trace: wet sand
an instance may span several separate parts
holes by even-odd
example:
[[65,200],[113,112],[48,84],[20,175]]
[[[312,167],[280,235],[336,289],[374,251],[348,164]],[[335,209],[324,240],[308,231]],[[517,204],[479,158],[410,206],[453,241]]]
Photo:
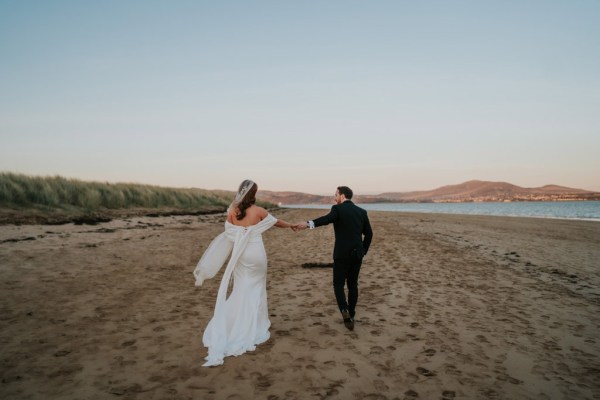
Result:
[[[330,226],[302,232],[273,228],[263,236],[269,260],[268,291],[272,338],[253,352],[226,358],[223,367],[201,368],[207,350],[201,344],[202,333],[211,316],[221,275],[196,289],[192,272],[209,241],[223,230],[223,215],[126,218],[97,225],[0,225],[0,374],[0,399],[327,399],[600,399],[600,222],[501,217],[369,212],[374,231],[373,245],[362,266],[355,331],[347,331],[336,309],[329,268],[302,268],[303,263],[331,263],[333,231]],[[273,215],[293,222],[318,217],[324,210],[288,210],[274,210]]]

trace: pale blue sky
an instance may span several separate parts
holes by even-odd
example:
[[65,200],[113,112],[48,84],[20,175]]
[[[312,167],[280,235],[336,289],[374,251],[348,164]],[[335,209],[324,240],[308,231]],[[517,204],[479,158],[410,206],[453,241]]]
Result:
[[427,189],[474,179],[507,181],[527,188],[551,183],[600,191],[600,1],[306,1],[0,1],[0,170],[116,182],[137,182],[168,186],[234,190],[242,179],[252,178],[264,189],[330,194],[340,184],[350,185],[358,194]]

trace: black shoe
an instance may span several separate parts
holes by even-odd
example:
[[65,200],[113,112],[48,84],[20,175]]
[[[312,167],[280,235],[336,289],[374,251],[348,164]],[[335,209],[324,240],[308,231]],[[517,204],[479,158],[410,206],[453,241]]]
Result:
[[342,315],[345,327],[350,330],[353,330],[354,328],[354,321],[350,314],[347,310],[342,310]]

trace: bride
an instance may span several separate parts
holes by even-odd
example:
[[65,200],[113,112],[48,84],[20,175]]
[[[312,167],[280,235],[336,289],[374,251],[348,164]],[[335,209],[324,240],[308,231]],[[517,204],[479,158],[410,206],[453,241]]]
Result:
[[[203,334],[203,345],[209,349],[204,366],[222,365],[224,356],[239,356],[247,351],[255,350],[256,346],[270,338],[266,287],[267,259],[261,234],[273,226],[284,228],[293,228],[292,224],[275,218],[263,208],[255,205],[255,196],[259,186],[251,180],[245,180],[240,184],[236,197],[228,209],[224,232],[213,240],[203,255],[194,271],[197,286],[201,286],[204,280],[214,277],[229,256],[229,259],[218,292],[213,316]],[[233,276],[233,289],[227,298],[227,290]]]

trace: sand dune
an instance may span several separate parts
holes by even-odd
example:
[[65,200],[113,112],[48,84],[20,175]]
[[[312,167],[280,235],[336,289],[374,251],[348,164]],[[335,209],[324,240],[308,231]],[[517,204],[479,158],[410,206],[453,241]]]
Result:
[[[600,223],[584,221],[370,212],[375,240],[362,268],[355,331],[346,330],[337,311],[331,287],[330,268],[302,268],[302,263],[330,263],[334,234],[330,227],[296,233],[274,228],[264,235],[269,261],[268,289],[272,339],[246,355],[226,358],[223,367],[201,368],[206,351],[201,342],[202,332],[211,316],[220,276],[197,289],[191,272],[210,240],[223,230],[223,215],[121,219],[98,225],[0,226],[0,271],[2,290],[0,344],[0,399],[313,399],[317,398],[362,399],[600,399]],[[273,215],[293,222],[319,216],[323,210],[276,210]]]

